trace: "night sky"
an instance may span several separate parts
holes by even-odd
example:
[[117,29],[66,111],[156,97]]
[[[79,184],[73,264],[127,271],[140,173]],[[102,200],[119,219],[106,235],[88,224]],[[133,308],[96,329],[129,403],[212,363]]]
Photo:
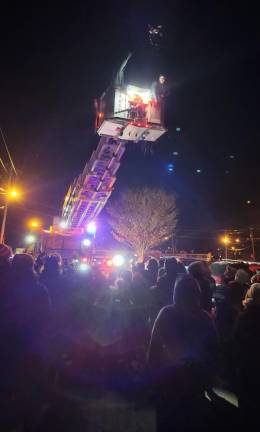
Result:
[[[13,2],[1,10],[1,38],[0,122],[20,175],[20,180],[26,192],[23,203],[10,212],[8,231],[11,241],[18,233],[27,215],[41,215],[49,223],[52,215],[59,213],[65,192],[73,178],[80,173],[98,142],[93,129],[94,115],[93,100],[105,90],[128,51],[134,52],[126,73],[126,81],[147,86],[161,73],[165,74],[172,89],[167,102],[167,134],[154,145],[153,154],[146,154],[141,144],[128,144],[118,175],[113,198],[125,187],[159,186],[176,193],[180,210],[179,228],[192,230],[244,228],[260,224],[259,171],[259,57],[258,14],[246,3],[222,1],[172,1],[171,8],[160,2],[122,2],[113,1],[111,5],[94,2],[91,7],[85,0],[67,6],[44,2],[38,5],[21,2]],[[149,44],[147,24],[163,25],[163,37],[158,48]],[[174,163],[174,171],[171,175],[166,170],[169,163]]]

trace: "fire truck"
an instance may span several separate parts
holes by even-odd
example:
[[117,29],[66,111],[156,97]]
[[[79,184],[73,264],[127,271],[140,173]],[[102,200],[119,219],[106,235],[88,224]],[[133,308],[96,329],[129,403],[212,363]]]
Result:
[[[116,180],[117,172],[120,166],[122,157],[125,152],[127,146],[134,142],[156,142],[166,131],[162,117],[162,108],[161,103],[157,101],[150,88],[144,88],[131,84],[127,84],[122,79],[114,81],[102,95],[99,99],[95,101],[96,112],[95,129],[100,138],[97,147],[93,152],[79,176],[75,178],[69,187],[65,197],[61,215],[54,218],[51,228],[43,233],[42,240],[42,250],[59,252],[63,255],[69,251],[78,250],[87,227],[94,222],[106,204],[113,191]],[[120,70],[121,75],[128,60],[127,58]]]

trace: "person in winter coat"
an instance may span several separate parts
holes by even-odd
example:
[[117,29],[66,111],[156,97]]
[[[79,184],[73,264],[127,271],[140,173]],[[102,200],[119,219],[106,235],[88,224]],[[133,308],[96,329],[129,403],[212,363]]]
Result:
[[208,274],[208,270],[204,263],[200,261],[198,261],[190,264],[188,268],[188,272],[198,281],[200,287],[201,293],[201,308],[210,313],[212,308],[212,303],[213,291],[211,287],[211,282]]
[[216,332],[212,320],[206,312],[200,307],[201,294],[199,285],[195,278],[190,275],[184,275],[177,278],[174,289],[173,304],[167,306],[162,309],[156,319],[153,327],[148,354],[148,361],[151,367],[159,371],[166,370],[175,372],[191,368],[197,371],[202,380],[200,383],[202,387],[207,383],[203,380],[210,377],[215,368],[216,356],[216,350],[218,345]]
[[243,303],[245,309],[238,317],[234,332],[234,365],[237,375],[237,383],[239,406],[242,412],[243,419],[247,425],[253,425],[258,424],[258,429],[254,430],[260,430],[259,412],[260,402],[260,377],[259,373],[260,357],[260,283],[254,283],[247,292],[246,296]]
[[[171,420],[174,416],[176,430],[182,430],[183,423],[190,431],[194,422],[200,427],[198,422],[203,422],[203,415],[205,415],[205,402],[204,393],[207,388],[211,387],[217,370],[217,359],[218,341],[216,332],[211,317],[200,307],[201,293],[197,280],[190,275],[184,275],[177,278],[174,289],[173,304],[164,307],[156,318],[152,332],[148,353],[148,363],[151,374],[151,380],[154,384],[157,403],[158,430],[166,431],[171,430],[172,424]],[[189,411],[189,419],[184,413],[187,406]]]

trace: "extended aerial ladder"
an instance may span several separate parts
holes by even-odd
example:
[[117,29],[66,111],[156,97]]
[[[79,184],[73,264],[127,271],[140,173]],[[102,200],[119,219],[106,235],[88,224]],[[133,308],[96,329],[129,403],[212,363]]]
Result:
[[92,154],[83,171],[70,186],[64,201],[61,218],[55,217],[52,229],[53,233],[70,236],[83,233],[87,224],[96,218],[106,204],[113,190],[117,172],[120,166],[121,159],[125,151],[125,146],[127,142],[149,141],[154,142],[166,132],[161,116],[161,105],[154,99],[151,89],[124,84],[122,77],[123,71],[128,59],[123,64],[115,81],[107,90],[96,103],[96,121],[95,126],[100,139],[97,149]]
[[116,173],[119,168],[121,158],[125,150],[125,143],[121,141],[108,136],[102,136],[100,140],[97,149],[93,152],[89,161],[80,175],[71,185],[65,198],[62,213],[62,219],[65,223],[66,231],[75,233],[80,231],[88,222],[96,218],[108,200],[113,190],[113,186],[116,180]]

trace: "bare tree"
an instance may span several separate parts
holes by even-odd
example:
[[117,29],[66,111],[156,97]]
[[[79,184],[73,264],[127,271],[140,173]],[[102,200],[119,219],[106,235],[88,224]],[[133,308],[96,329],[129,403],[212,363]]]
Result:
[[122,193],[118,201],[108,207],[107,210],[110,217],[109,221],[112,228],[112,232],[117,241],[127,244],[137,255],[142,261],[149,250],[163,242],[165,238],[173,235],[177,222],[178,210],[177,212],[175,196],[167,194],[164,190],[156,189],[144,188],[136,190],[127,190]]

